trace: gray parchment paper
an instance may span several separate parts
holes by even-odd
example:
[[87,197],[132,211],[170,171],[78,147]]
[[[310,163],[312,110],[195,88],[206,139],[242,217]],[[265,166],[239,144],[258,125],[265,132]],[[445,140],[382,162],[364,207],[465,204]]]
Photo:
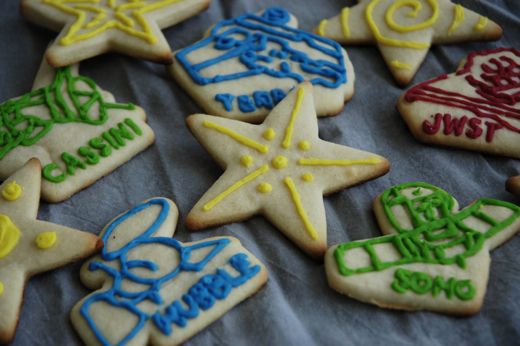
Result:
[[[492,265],[485,303],[480,313],[470,318],[456,318],[428,312],[408,313],[384,310],[339,295],[327,287],[323,265],[309,258],[261,217],[196,233],[189,233],[183,225],[185,215],[222,171],[185,127],[185,116],[202,110],[168,75],[163,66],[116,54],[109,54],[82,62],[81,73],[92,78],[121,102],[132,102],[144,107],[157,138],[156,144],[95,184],[62,203],[51,205],[42,202],[38,218],[97,233],[117,214],[152,196],[164,196],[174,199],[182,214],[177,230],[177,240],[186,241],[219,235],[234,235],[267,266],[270,276],[268,283],[258,294],[238,306],[189,341],[188,345],[299,345],[392,344],[499,345],[520,343],[520,237],[516,237],[492,253]],[[480,196],[520,202],[503,189],[507,176],[520,174],[520,162],[506,158],[489,156],[467,151],[425,146],[414,139],[393,106],[403,90],[396,86],[376,47],[348,47],[356,72],[355,97],[338,116],[319,120],[320,136],[324,139],[381,154],[390,159],[392,168],[386,176],[325,198],[329,245],[344,241],[360,239],[380,234],[372,213],[371,200],[386,188],[407,181],[425,181],[446,189],[464,206]],[[14,345],[78,345],[82,343],[69,322],[69,312],[72,306],[89,292],[79,281],[79,262],[32,279],[27,285],[24,304]],[[0,7],[0,100],[7,100],[29,91],[46,47],[56,34],[26,22],[19,13],[19,1],[2,0]],[[285,7],[298,17],[302,29],[311,30],[320,20],[337,14],[341,8],[355,2],[344,0],[214,0],[208,11],[164,31],[173,49],[185,47],[199,39],[208,26],[223,19],[275,5]],[[520,2],[516,0],[459,0],[461,4],[491,18],[503,26],[505,35],[499,42],[436,46],[432,48],[414,81],[416,83],[455,69],[461,59],[471,51],[502,46],[520,47]]]

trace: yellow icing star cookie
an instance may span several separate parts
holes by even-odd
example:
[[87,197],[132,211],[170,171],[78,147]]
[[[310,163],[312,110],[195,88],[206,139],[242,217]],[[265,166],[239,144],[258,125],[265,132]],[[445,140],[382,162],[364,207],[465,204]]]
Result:
[[358,44],[373,43],[377,45],[385,61],[399,85],[407,85],[414,76],[432,44],[438,44],[485,40],[498,40],[502,34],[502,29],[495,23],[487,18],[448,0],[360,0],[356,6],[343,8],[338,16],[322,20],[315,30],[320,35],[345,44]]
[[13,339],[18,321],[26,282],[31,276],[63,266],[72,261],[89,256],[103,245],[101,240],[93,234],[78,231],[71,228],[36,219],[40,198],[41,166],[38,160],[32,159],[23,167],[6,180],[0,187],[1,194],[0,199],[0,344],[8,343]]
[[381,156],[321,140],[318,136],[318,127],[313,98],[313,86],[307,82],[296,87],[271,112],[262,124],[256,125],[209,115],[198,114],[188,117],[187,122],[194,135],[226,171],[204,195],[188,214],[186,221],[188,227],[194,230],[245,219],[257,214],[262,214],[303,250],[315,257],[322,256],[326,250],[326,224],[323,195],[328,194],[379,176],[387,172],[389,168],[389,162]]
[[160,30],[180,22],[206,9],[209,5],[210,0],[23,0],[21,7],[23,15],[30,21],[61,33],[48,49],[46,55],[48,61],[52,66],[60,67],[76,63],[82,60],[110,51],[114,51],[149,60],[165,63],[171,63],[172,55],[168,42]]

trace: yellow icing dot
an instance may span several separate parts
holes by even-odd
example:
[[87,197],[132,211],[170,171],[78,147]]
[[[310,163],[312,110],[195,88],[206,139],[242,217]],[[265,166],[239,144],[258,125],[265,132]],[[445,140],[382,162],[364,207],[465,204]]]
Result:
[[254,160],[252,156],[249,155],[245,155],[241,157],[240,160],[243,166],[244,165],[245,167],[249,167],[253,164]]
[[0,282],[0,297],[2,295],[4,290],[4,286],[2,282]]
[[288,159],[286,157],[279,155],[272,160],[272,164],[274,168],[278,169],[282,169],[286,167],[288,163]]
[[276,132],[271,128],[269,128],[265,130],[263,134],[263,138],[267,140],[272,140],[276,136]]
[[298,143],[298,145],[299,149],[303,151],[309,150],[311,146],[309,142],[305,140],[303,140]]
[[0,215],[0,258],[6,257],[16,246],[21,235],[20,231],[7,215]]
[[264,182],[261,182],[257,187],[257,191],[263,193],[268,193],[272,191],[272,185],[268,183]]
[[311,182],[315,179],[314,178],[313,174],[309,173],[306,173],[301,176],[301,179],[306,182]]
[[14,201],[21,197],[22,191],[22,186],[20,185],[15,181],[10,181],[12,182],[7,183],[2,190],[2,196],[5,200],[10,201]]
[[57,238],[57,236],[56,232],[48,231],[50,232],[42,232],[37,236],[35,241],[36,245],[39,249],[48,249],[54,246],[56,242]]

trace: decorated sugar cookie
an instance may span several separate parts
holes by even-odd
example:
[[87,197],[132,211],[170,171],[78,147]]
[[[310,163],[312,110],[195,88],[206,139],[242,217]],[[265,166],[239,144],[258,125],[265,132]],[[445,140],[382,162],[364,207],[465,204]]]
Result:
[[171,73],[181,85],[208,113],[234,119],[257,123],[262,121],[276,104],[281,101],[292,88],[303,81],[310,81],[314,86],[314,98],[318,116],[335,115],[341,111],[345,102],[352,97],[354,90],[354,71],[346,52],[339,44],[331,40],[297,29],[297,19],[283,8],[271,7],[258,14],[247,13],[234,18],[222,21],[209,30],[204,39],[176,52],[174,58],[175,62],[170,68]]
[[223,174],[196,204],[187,216],[186,221],[188,228],[195,230],[246,219],[256,214],[262,214],[303,250],[312,256],[319,257],[325,253],[327,245],[326,222],[323,196],[384,174],[389,170],[389,163],[385,158],[371,153],[324,141],[318,137],[318,128],[314,106],[313,87],[308,81],[292,90],[283,101],[274,108],[262,124],[256,125],[209,115],[198,114],[188,117],[187,121],[190,128],[199,141],[225,170]]
[[216,237],[188,243],[182,243],[172,238],[179,214],[174,203],[166,198],[152,198],[118,216],[106,226],[101,235],[105,245],[99,255],[90,260],[82,267],[81,278],[84,284],[95,291],[76,304],[71,313],[71,321],[86,345],[176,345],[183,342],[216,320],[236,305],[256,292],[267,280],[267,272],[263,264],[244,248],[235,237]]
[[520,176],[515,176],[508,179],[506,185],[507,190],[514,194],[518,196],[520,196]]
[[171,50],[168,43],[162,33],[161,29],[174,25],[204,10],[209,6],[210,0],[30,0],[22,0],[21,9],[24,16],[30,21],[60,33],[56,39],[48,49],[46,55],[47,60],[53,67],[61,67],[77,63],[81,61],[110,51],[114,51],[149,60],[165,63],[171,63]]
[[58,202],[64,200],[112,171],[152,144],[154,140],[154,135],[151,129],[145,122],[145,113],[141,108],[129,103],[117,103],[111,94],[103,90],[90,78],[79,75],[77,66],[53,69],[44,62],[41,67],[31,92],[0,104],[0,178],[5,178],[18,169],[28,160],[34,157],[39,159],[43,166],[42,198],[52,202]]
[[450,314],[466,315],[478,312],[484,300],[490,267],[490,251],[505,242],[520,230],[520,207],[510,203],[482,197],[460,211],[457,201],[445,191],[430,184],[418,182],[401,184],[384,191],[374,202],[375,215],[385,236],[335,245],[328,250],[325,259],[326,273],[330,286],[339,292],[361,301],[371,303],[381,307],[408,310],[430,310]]
[[412,87],[398,101],[397,108],[415,137],[422,142],[457,147],[494,154],[520,158],[520,51],[512,48],[499,48],[471,53],[455,73],[440,76]]
[[372,43],[377,45],[386,63],[397,82],[401,85],[406,85],[412,80],[432,44],[438,44],[488,40],[498,40],[502,34],[502,29],[495,23],[487,18],[448,0],[359,0],[358,4],[352,8],[346,7],[336,16],[327,20],[322,20],[316,30],[318,34],[345,44],[357,44]]
[[90,255],[102,246],[100,239],[92,234],[75,230],[67,227],[36,219],[38,211],[40,197],[41,167],[37,159],[32,159],[0,185],[0,344],[9,343],[14,337],[22,305],[25,283],[31,276],[63,266],[68,263]]

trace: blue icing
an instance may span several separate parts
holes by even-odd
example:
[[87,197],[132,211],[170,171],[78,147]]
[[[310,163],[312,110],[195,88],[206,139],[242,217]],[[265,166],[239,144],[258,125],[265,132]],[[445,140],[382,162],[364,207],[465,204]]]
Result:
[[245,113],[250,112],[252,112],[256,110],[256,108],[249,96],[245,95],[241,95],[237,97],[238,105],[240,110]]
[[[323,37],[287,26],[291,16],[284,8],[274,7],[265,10],[262,15],[247,13],[236,18],[222,21],[215,26],[208,37],[178,52],[176,56],[178,61],[191,77],[196,84],[203,85],[241,79],[263,74],[282,79],[287,78],[299,83],[307,79],[313,84],[329,88],[337,88],[347,82],[347,77],[344,58],[341,46],[336,42]],[[192,53],[209,46],[223,52],[219,55],[196,63],[190,63],[188,56]],[[244,68],[237,72],[211,74],[207,69],[215,71],[215,66],[235,59],[241,62]],[[325,55],[327,59],[315,59],[295,47],[302,44]],[[292,70],[294,65],[298,66],[298,71]],[[305,76],[301,74],[299,70],[304,72]]]
[[280,102],[286,95],[286,94],[282,89],[276,88],[272,90],[271,91],[271,96],[273,100],[274,104],[276,104]]
[[232,103],[235,97],[234,95],[227,93],[224,93],[220,94],[216,94],[215,96],[215,100],[222,103],[223,106],[229,113],[232,109]]
[[[163,334],[170,335],[173,331],[172,326],[185,327],[190,319],[196,318],[201,310],[208,310],[219,300],[223,300],[231,293],[232,289],[245,283],[260,271],[260,265],[251,265],[246,254],[237,252],[228,259],[228,264],[239,274],[234,276],[223,268],[218,268],[213,272],[203,276],[183,294],[181,300],[176,300],[164,307],[158,307],[156,312],[143,311],[139,308],[140,304],[146,301],[159,305],[166,304],[160,291],[163,286],[174,281],[179,273],[184,271],[201,272],[231,241],[227,239],[216,239],[185,246],[173,238],[161,237],[153,237],[153,235],[165,221],[170,211],[170,206],[167,200],[160,198],[155,198],[139,205],[126,212],[110,223],[102,237],[105,245],[101,251],[102,261],[90,262],[89,271],[102,270],[113,279],[112,287],[102,292],[96,292],[86,298],[80,308],[80,312],[100,343],[106,345],[111,345],[99,328],[90,312],[91,305],[99,303],[107,304],[116,309],[123,309],[136,317],[136,324],[127,326],[127,333],[115,344],[124,345],[134,338],[150,319]],[[161,210],[153,223],[121,248],[111,251],[106,248],[116,236],[115,231],[125,220],[152,206],[160,206]],[[142,277],[142,272],[151,273],[160,271],[159,264],[145,259],[130,259],[133,251],[147,245],[161,245],[161,251],[176,251],[180,257],[177,265],[162,276]],[[124,285],[129,283],[137,284],[138,289],[131,292],[125,291]],[[114,267],[106,263],[116,261],[111,263]],[[195,254],[202,250],[202,254]]]
[[253,93],[253,97],[255,105],[259,108],[264,107],[270,109],[272,109],[274,105],[273,106],[273,101],[269,92],[263,91],[256,91]]

